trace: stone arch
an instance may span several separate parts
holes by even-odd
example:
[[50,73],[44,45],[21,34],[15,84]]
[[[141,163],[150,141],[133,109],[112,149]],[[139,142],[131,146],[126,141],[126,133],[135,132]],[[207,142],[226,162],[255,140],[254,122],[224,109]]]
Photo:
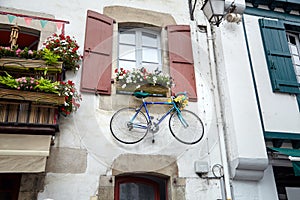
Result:
[[185,199],[185,178],[178,177],[178,167],[176,158],[171,156],[163,155],[152,155],[130,154],[122,154],[115,159],[112,164],[111,176],[100,176],[100,184],[98,192],[98,200],[110,199],[114,198],[115,177],[122,175],[149,175],[167,178],[168,182],[167,186],[169,199]]
[[175,25],[176,23],[174,18],[169,14],[163,13],[147,10],[140,9],[122,6],[108,6],[104,8],[103,14],[104,14],[114,19],[118,23],[129,22],[133,22],[147,24],[151,24],[158,27],[164,27],[167,25]]

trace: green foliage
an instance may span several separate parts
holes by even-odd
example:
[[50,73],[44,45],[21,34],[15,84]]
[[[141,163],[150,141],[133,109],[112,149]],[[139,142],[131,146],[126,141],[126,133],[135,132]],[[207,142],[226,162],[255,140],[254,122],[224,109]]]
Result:
[[18,86],[16,79],[15,79],[10,75],[6,72],[5,71],[6,75],[7,76],[0,76],[0,83],[7,86],[11,88],[17,88],[17,84]]
[[60,56],[55,54],[51,51],[49,49],[45,48],[44,50],[43,48],[43,58],[45,61],[47,65],[54,65],[58,64],[58,60],[60,57]]
[[82,100],[80,95],[77,90],[74,83],[73,82],[69,80],[66,82],[60,81],[52,82],[51,80],[43,78],[43,77],[37,79],[32,77],[24,77],[16,78],[16,79],[6,72],[5,71],[6,75],[2,76],[0,76],[0,84],[7,86],[7,87],[19,90],[32,91],[50,93],[54,93],[65,98],[65,102],[64,105],[59,107],[59,111],[62,115],[66,116],[77,110],[80,106],[79,102]]
[[42,77],[36,81],[37,83],[35,87],[33,88],[36,90],[42,91],[48,93],[55,93],[59,94],[59,90],[58,92],[57,90],[59,83],[60,82],[52,82],[52,81],[48,79],[45,79]]

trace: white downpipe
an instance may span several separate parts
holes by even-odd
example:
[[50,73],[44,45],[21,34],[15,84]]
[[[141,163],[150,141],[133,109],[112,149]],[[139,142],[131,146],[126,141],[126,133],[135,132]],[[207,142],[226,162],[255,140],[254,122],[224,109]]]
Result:
[[225,141],[224,125],[223,124],[224,122],[221,114],[222,110],[221,107],[221,103],[219,91],[219,80],[217,76],[217,65],[216,61],[215,44],[214,26],[210,26],[210,29],[209,27],[207,28],[208,44],[209,55],[211,70],[211,75],[212,81],[215,86],[213,90],[214,94],[215,106],[215,110],[217,118],[218,134],[219,138],[220,150],[222,162],[224,173],[224,180],[226,199],[228,200],[232,200],[231,187],[229,171],[227,155],[227,151]]

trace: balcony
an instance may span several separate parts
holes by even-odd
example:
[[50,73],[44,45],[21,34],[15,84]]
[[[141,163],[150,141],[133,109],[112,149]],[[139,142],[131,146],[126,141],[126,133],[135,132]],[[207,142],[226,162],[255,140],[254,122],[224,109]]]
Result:
[[[65,100],[65,97],[50,93],[18,90],[5,87],[0,87],[0,132],[6,133],[21,134],[48,135],[53,135],[59,130],[58,123],[58,110],[59,106],[64,104]],[[27,59],[9,58],[0,58],[0,75],[4,75],[7,73],[15,78],[26,77],[24,76],[38,78],[43,77],[52,81],[60,80],[62,75],[62,64],[60,63],[54,66],[49,66],[45,65],[44,61]],[[47,74],[44,73],[46,69]]]

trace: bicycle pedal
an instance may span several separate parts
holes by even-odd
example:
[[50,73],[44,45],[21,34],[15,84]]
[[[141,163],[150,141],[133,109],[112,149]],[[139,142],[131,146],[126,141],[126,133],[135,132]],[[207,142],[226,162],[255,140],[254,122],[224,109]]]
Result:
[[150,116],[150,119],[153,120],[154,118],[154,116]]

